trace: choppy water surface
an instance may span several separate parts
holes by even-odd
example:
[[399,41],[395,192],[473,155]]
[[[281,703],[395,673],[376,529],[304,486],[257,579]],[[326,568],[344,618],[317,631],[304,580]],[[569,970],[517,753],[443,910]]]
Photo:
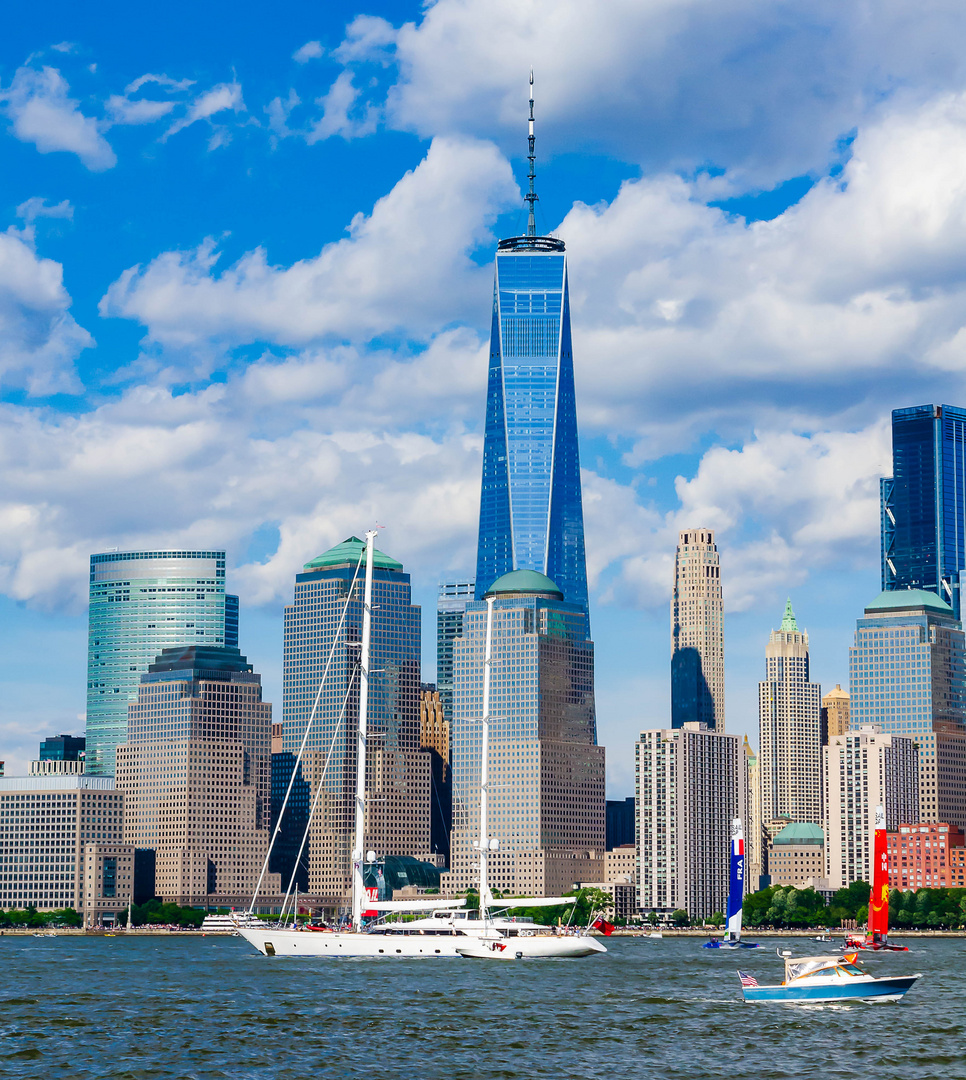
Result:
[[[966,941],[938,940],[910,943],[911,953],[870,958],[870,971],[926,974],[902,1004],[811,1006],[743,1004],[735,969],[738,963],[764,981],[781,981],[781,963],[770,944],[758,954],[708,954],[697,940],[610,940],[609,955],[574,961],[484,962],[457,960],[267,959],[235,938],[0,938],[0,1077],[30,1077],[233,1080],[307,1078],[567,1078],[808,1078],[966,1078]],[[796,955],[819,952],[823,946],[795,941]]]

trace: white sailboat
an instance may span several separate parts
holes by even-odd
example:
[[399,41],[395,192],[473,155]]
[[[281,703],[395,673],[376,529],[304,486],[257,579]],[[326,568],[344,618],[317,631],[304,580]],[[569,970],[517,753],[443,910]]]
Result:
[[[473,919],[465,909],[466,899],[446,900],[369,901],[364,890],[364,864],[376,862],[374,851],[363,857],[366,794],[365,788],[371,624],[374,530],[366,533],[366,567],[361,648],[357,775],[352,885],[352,924],[347,930],[285,928],[267,925],[238,925],[238,932],[263,955],[376,957],[479,956],[507,958],[557,956],[584,956],[606,951],[604,946],[586,932],[571,934],[491,914],[492,897],[487,882],[487,856],[499,843],[487,837],[486,815],[491,652],[492,648],[492,597],[488,602],[484,686],[483,747],[481,770],[480,911]],[[384,912],[427,912],[423,917],[404,922],[363,925],[363,909]],[[502,909],[556,906],[572,902],[570,898],[520,898],[499,903]]]

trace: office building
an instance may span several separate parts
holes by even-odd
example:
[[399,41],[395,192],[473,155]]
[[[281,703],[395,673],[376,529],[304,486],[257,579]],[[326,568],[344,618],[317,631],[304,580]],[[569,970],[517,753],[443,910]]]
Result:
[[912,589],[884,592],[865,609],[864,617],[857,621],[854,645],[850,649],[851,728],[875,724],[881,731],[913,739],[919,746],[920,783],[919,788],[920,810],[917,820],[949,823],[966,830],[966,637],[950,606],[932,592]]
[[[129,707],[128,741],[117,748],[117,785],[125,794],[124,840],[136,848],[155,851],[155,891],[162,899],[184,905],[223,904],[236,906],[250,902],[269,844],[271,704],[262,701],[261,678],[236,648],[194,645],[163,650],[141,679],[138,700]],[[279,893],[279,883],[277,877],[263,885],[265,893]]]
[[[579,881],[600,881],[604,871],[605,828],[604,749],[597,745],[594,693],[594,657],[584,605],[565,601],[555,583],[536,571],[519,569],[493,582],[491,718],[489,729],[489,834],[499,840],[499,849],[489,857],[490,886],[506,895],[561,895]],[[449,888],[456,893],[478,885],[478,861],[473,845],[479,838],[481,723],[487,602],[477,601],[467,606],[462,636],[455,642],[453,749],[454,811]]]
[[131,900],[133,884],[133,848],[122,843],[123,793],[115,789],[114,778],[62,773],[0,778],[0,908],[48,911],[72,908],[83,916],[85,925],[111,921]]
[[[308,849],[302,849],[302,841],[308,821],[310,808],[309,787],[300,769],[293,779],[297,753],[284,751],[283,726],[282,722],[273,722],[271,748],[271,834],[274,838],[269,865],[270,872],[279,874],[282,892],[297,887],[304,895],[308,890]],[[292,876],[298,862],[298,873]]]
[[452,719],[453,685],[453,643],[462,633],[463,617],[467,603],[475,599],[475,580],[465,576],[444,581],[438,585],[437,610],[437,676],[436,687],[438,691],[444,718],[448,724]]
[[675,560],[675,574],[671,607],[671,727],[682,727],[685,722],[702,722],[711,730],[724,730],[724,656],[723,605],[719,557],[712,529],[680,531]]
[[564,241],[536,234],[534,215],[533,125],[531,100],[529,217],[526,235],[500,240],[496,253],[475,594],[480,600],[498,578],[516,569],[537,571],[555,581],[566,601],[587,608],[588,602],[570,314],[569,283]]
[[881,581],[883,591],[915,589],[928,591],[950,605],[956,618],[960,618],[961,576],[966,568],[966,410],[946,405],[924,405],[892,411],[893,475],[881,481]]
[[85,752],[85,738],[66,735],[50,736],[40,743],[38,761],[60,761],[75,762],[84,760]]
[[[323,789],[309,839],[309,891],[328,910],[337,911],[349,903],[359,699],[359,665],[365,566],[363,541],[352,536],[306,564],[296,577],[293,603],[285,608],[283,687],[283,749],[289,754],[297,753],[318,699],[318,706],[306,748],[318,756],[302,763],[302,778],[309,786],[310,806],[321,783]],[[365,850],[374,850],[378,856],[403,855],[424,858],[430,851],[431,764],[429,754],[420,748],[420,608],[412,603],[410,578],[398,561],[376,549],[374,557],[369,696],[368,705],[367,804]],[[335,649],[328,677],[320,693],[321,679],[334,642]]]
[[840,684],[836,684],[835,688],[822,697],[821,712],[821,740],[823,746],[827,745],[830,737],[843,734],[849,729],[849,706],[850,700],[848,692],[842,690]]
[[430,826],[430,851],[433,856],[441,856],[444,865],[448,864],[450,849],[450,836],[452,829],[452,772],[450,762],[450,724],[445,715],[440,693],[429,684],[423,684],[420,697],[420,748],[429,755],[431,770]]
[[884,806],[887,830],[895,832],[901,822],[919,820],[919,748],[911,738],[882,732],[875,724],[854,727],[844,734],[832,737],[824,750],[826,873],[830,890],[845,887],[858,880],[872,882],[873,831],[876,807]]
[[798,625],[789,599],[780,628],[772,632],[766,649],[766,679],[759,684],[759,759],[762,821],[766,822],[785,814],[794,822],[822,825],[822,752],[820,714],[820,685],[810,682],[808,636]]
[[824,830],[818,826],[807,823],[790,823],[769,842],[768,859],[770,884],[774,886],[802,888],[815,886],[816,882],[825,877]]
[[137,699],[141,677],[164,648],[189,645],[237,647],[238,598],[225,593],[225,552],[193,550],[119,551],[92,555],[90,565],[86,771],[95,775],[114,775],[114,747],[126,741],[129,704]]
[[726,912],[729,884],[732,819],[747,817],[748,780],[746,758],[738,736],[713,731],[698,723],[689,723],[683,728],[645,730],[635,745],[637,777],[639,907],[643,910],[669,913],[680,908],[696,919]]
[[[903,890],[944,887],[951,888],[962,887],[958,871],[963,862],[962,854],[966,839],[963,831],[947,823],[900,823],[898,829],[887,833],[887,847],[890,888]],[[956,849],[961,851],[958,859]]]

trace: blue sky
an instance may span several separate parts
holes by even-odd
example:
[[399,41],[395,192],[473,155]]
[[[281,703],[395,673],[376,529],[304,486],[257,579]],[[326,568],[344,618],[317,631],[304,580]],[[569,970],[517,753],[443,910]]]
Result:
[[853,621],[878,590],[877,479],[889,468],[888,410],[927,401],[966,402],[966,14],[956,2],[842,4],[691,0],[589,6],[572,0],[441,0],[437,3],[256,6],[168,4],[149,15],[126,6],[48,4],[7,21],[0,59],[0,757],[20,768],[45,734],[83,729],[87,558],[103,548],[193,544],[228,548],[230,585],[242,595],[242,646],[264,676],[267,698],[280,707],[281,611],[301,563],[375,520],[386,526],[383,547],[407,565],[424,612],[425,668],[432,675],[436,580],[473,565],[494,240],[522,227],[527,70],[536,69],[539,224],[568,241],[601,736],[613,796],[632,793],[634,733],[668,721],[669,585],[677,530],[705,525],[717,529],[726,599],[727,728],[755,737],[764,645],[788,594],[811,636],[814,679],[845,684]]

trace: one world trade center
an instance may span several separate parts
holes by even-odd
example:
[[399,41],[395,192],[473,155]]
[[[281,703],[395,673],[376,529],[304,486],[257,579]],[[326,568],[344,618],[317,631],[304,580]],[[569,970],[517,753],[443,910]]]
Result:
[[552,578],[568,602],[587,606],[587,586],[567,268],[565,244],[555,237],[535,235],[534,128],[531,75],[529,134],[528,219],[526,235],[499,240],[495,269],[475,596],[480,600],[495,580],[513,570],[530,569]]

